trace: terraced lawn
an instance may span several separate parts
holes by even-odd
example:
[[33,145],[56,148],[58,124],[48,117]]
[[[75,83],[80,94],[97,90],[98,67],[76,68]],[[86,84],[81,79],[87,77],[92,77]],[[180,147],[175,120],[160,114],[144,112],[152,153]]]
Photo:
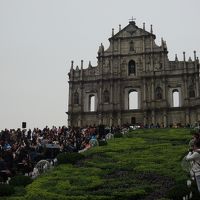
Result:
[[16,193],[10,197],[1,199],[16,200],[51,200],[97,200],[122,200],[131,199],[154,200],[159,199],[166,200],[169,192],[173,187],[180,183],[185,183],[188,174],[181,169],[181,160],[188,148],[188,143],[191,138],[190,130],[186,129],[142,129],[130,132],[125,136],[121,138],[116,138],[108,141],[108,145],[104,146],[95,147],[84,153],[85,159],[80,161],[74,165],[66,164],[59,165],[52,170],[36,179],[33,183],[24,188],[16,188]]

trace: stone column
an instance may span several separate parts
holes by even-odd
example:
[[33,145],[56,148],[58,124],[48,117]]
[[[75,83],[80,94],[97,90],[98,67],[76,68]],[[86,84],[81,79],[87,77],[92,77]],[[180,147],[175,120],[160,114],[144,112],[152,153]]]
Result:
[[145,46],[145,37],[143,37],[143,48],[142,46],[143,50],[142,48],[143,52],[142,58],[143,60],[142,59],[143,63],[142,61],[143,64],[143,71],[146,72],[146,60],[145,51],[146,53]]
[[186,99],[184,104],[187,105],[188,103],[188,86],[187,88],[188,84],[188,77],[187,73],[188,73],[186,62],[185,52],[183,52],[183,56],[184,66],[184,74],[185,72],[184,79],[184,85],[185,99]]
[[196,77],[196,96],[198,99],[199,95],[199,74],[197,74]]
[[165,129],[167,126],[167,112],[165,110],[163,113],[163,121],[164,125],[163,123]]
[[114,91],[113,80],[111,80],[110,83],[110,106],[111,110],[113,110],[114,98]]
[[165,101],[166,97],[166,81],[164,77],[163,76],[162,82],[163,82],[162,86],[163,92],[163,98]]
[[82,127],[82,119],[80,117],[78,120],[78,127]]
[[[166,71],[165,70],[165,64],[166,54],[163,52],[161,52],[161,59],[162,67],[162,71]],[[164,73],[165,72],[163,72],[163,73]]]
[[183,56],[184,66],[184,75],[185,73],[184,78],[184,85],[185,99],[185,105],[189,104],[188,103],[188,72],[186,62],[185,52],[183,52]]
[[147,99],[146,94],[146,80],[144,77],[143,82],[143,103],[141,107],[144,109],[146,109],[146,97]]
[[144,112],[143,115],[143,125],[145,126],[147,123],[147,112]]
[[83,60],[81,60],[81,71],[80,80],[83,80]]
[[144,54],[145,52],[145,37],[143,37],[142,40],[142,50]]
[[182,98],[182,105],[187,106],[188,106],[189,102],[188,93],[188,79],[187,74],[185,74],[183,79],[184,83],[183,82],[184,86],[184,92],[183,90],[185,97],[183,100]]
[[109,124],[110,128],[113,124],[113,119],[112,115],[110,115]]
[[99,102],[98,100],[99,108],[100,113],[102,110],[102,102],[103,104],[102,95],[102,80],[99,87]]
[[187,79],[187,75],[184,75],[184,88],[185,98],[188,99],[188,94],[187,81],[188,83]]
[[185,122],[186,124],[190,124],[190,116],[189,109],[187,109],[185,113]]
[[[151,58],[150,63],[151,69],[152,71],[154,67],[153,64],[153,37],[151,34],[151,49],[150,60]],[[153,29],[151,24],[151,32],[153,35]]]
[[118,119],[118,126],[121,126],[121,116],[119,116]]
[[72,103],[73,103],[72,98],[73,97],[72,94],[72,83],[69,83],[69,90],[68,103],[68,110],[70,113],[73,109],[72,106],[73,108]]
[[81,103],[80,108],[80,112],[81,110],[80,115],[80,122],[78,123],[80,123],[79,127],[82,127],[82,119],[83,121],[82,116],[83,118],[82,114],[84,111],[84,101],[83,88],[83,84],[81,81],[80,88],[80,105]]
[[118,42],[118,53],[121,54],[121,41],[119,37]]
[[[80,108],[81,106],[80,110],[81,109],[80,119],[82,120],[82,113],[84,110],[84,104],[83,106],[84,102],[83,99],[84,99],[83,94],[83,60],[81,60],[81,68],[80,83],[80,99],[79,97],[80,103]],[[82,124],[81,125],[82,127]]]
[[184,73],[187,73],[187,68],[186,61],[185,52],[183,52],[183,56],[184,68]]
[[152,77],[151,84],[151,100],[154,101],[155,97],[155,86],[154,83],[155,85],[154,80]]
[[100,68],[100,74],[102,80],[103,74],[103,61],[104,61],[102,57],[100,59],[101,63]]
[[[122,68],[121,63],[121,58],[122,57],[118,56],[118,60],[120,73],[119,74],[119,78],[117,82],[117,90],[120,91],[116,93],[122,94],[121,93],[122,88],[121,85],[121,79],[122,75],[121,68]],[[117,101],[113,102],[113,103],[117,104],[117,110],[118,108],[121,112],[123,100],[123,95],[119,95],[119,98],[118,96]]]
[[143,82],[143,101],[146,101],[146,79],[144,77]]
[[103,63],[105,60],[102,56],[101,59],[101,71],[100,69],[101,78],[99,86],[99,102],[98,100],[99,107],[99,111],[101,114],[102,110],[102,100],[103,102],[102,97],[102,92],[103,78]]
[[113,76],[113,57],[112,55],[110,62],[110,67],[111,79]]
[[99,125],[102,124],[102,115],[101,112],[98,116],[99,121],[98,119],[99,122]]
[[154,70],[153,57],[153,53],[151,53],[151,62],[150,60],[151,64],[150,62],[151,68],[150,70],[154,71],[152,70]]
[[151,114],[152,116],[152,122],[154,126],[155,124],[155,110],[152,110]]

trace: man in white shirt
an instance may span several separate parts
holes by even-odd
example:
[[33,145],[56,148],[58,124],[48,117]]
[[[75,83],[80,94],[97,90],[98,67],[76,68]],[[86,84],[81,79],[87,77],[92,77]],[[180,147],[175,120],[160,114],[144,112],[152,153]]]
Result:
[[194,144],[193,151],[190,151],[186,157],[187,162],[188,161],[191,161],[192,167],[192,169],[191,169],[195,176],[196,181],[199,193],[200,191],[200,140],[196,140],[195,142],[194,140]]

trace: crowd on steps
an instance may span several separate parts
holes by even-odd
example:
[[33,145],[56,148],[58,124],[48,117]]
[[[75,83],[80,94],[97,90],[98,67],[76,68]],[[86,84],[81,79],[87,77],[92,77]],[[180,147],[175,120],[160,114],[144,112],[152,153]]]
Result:
[[109,128],[102,125],[97,126],[90,126],[83,128],[75,127],[54,127],[50,128],[46,126],[44,129],[34,128],[33,130],[29,129],[10,129],[12,130],[5,129],[0,132],[0,183],[1,181],[5,182],[8,178],[20,173],[30,175],[33,171],[35,165],[41,160],[45,159],[50,161],[54,159],[58,153],[65,152],[82,152],[98,144],[98,140],[104,140],[110,138],[113,134],[121,132],[122,127],[113,127]]

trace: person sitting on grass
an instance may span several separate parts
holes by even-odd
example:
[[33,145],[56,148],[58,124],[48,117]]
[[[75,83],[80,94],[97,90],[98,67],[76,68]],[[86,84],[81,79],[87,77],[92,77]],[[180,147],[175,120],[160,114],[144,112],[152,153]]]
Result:
[[91,144],[90,144],[88,139],[87,139],[82,143],[82,147],[78,152],[80,153],[86,151],[92,147]]
[[191,172],[195,177],[199,193],[200,191],[200,142],[199,140],[195,140],[197,141],[194,141],[193,150],[190,149],[190,150],[187,156],[186,155],[186,160],[191,162],[192,167]]
[[91,146],[92,147],[100,145],[98,144],[98,140],[97,140],[95,135],[93,135],[89,141],[89,143]]

